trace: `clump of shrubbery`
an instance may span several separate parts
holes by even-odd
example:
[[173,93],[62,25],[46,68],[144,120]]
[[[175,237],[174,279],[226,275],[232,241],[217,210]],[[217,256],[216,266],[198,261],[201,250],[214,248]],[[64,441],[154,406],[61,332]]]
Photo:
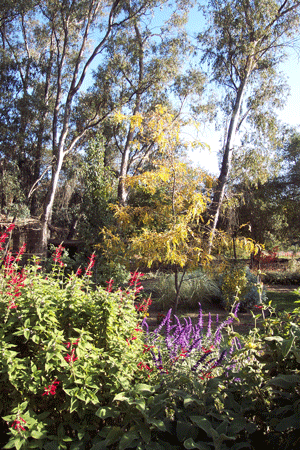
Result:
[[[169,311],[154,331],[149,331],[147,325],[147,313],[150,301],[141,297],[142,291],[138,273],[132,274],[127,287],[114,289],[113,279],[109,281],[106,289],[92,285],[91,274],[94,258],[93,254],[85,269],[65,276],[60,248],[54,253],[54,263],[50,273],[43,273],[38,259],[21,269],[18,264],[22,251],[14,259],[8,252],[3,262],[0,273],[0,343],[0,414],[5,435],[3,439],[4,449],[15,448],[19,450],[34,448],[44,449],[141,450],[179,450],[195,448],[222,450],[255,449],[262,445],[268,449],[277,448],[289,450],[299,445],[300,334],[299,311],[270,319],[264,319],[262,332],[255,326],[248,336],[239,336],[234,330],[234,324],[237,319],[238,303],[224,323],[212,323],[211,317],[204,323],[201,308],[196,323],[189,319],[180,320]],[[4,234],[0,239],[0,243],[7,239]]]

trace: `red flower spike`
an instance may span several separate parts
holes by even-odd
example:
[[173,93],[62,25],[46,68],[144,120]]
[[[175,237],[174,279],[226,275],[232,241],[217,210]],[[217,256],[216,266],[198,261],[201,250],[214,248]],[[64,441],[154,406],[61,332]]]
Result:
[[8,307],[6,308],[11,309],[16,309],[17,307],[17,306],[13,300],[12,299],[9,303]]
[[53,260],[56,264],[57,263],[62,267],[64,266],[63,262],[61,260],[62,253],[65,248],[64,248],[61,243],[55,250],[54,257],[53,255]]
[[152,346],[144,345],[144,348],[143,353],[145,353],[151,350],[151,348],[154,348],[154,346]]
[[64,358],[68,363],[73,362],[79,359],[76,357],[75,356],[75,349],[73,349],[71,353],[72,354],[69,354],[65,357]]
[[106,289],[107,292],[112,292],[114,280],[112,278],[108,281],[105,282],[108,284],[108,285]]
[[19,251],[15,259],[16,262],[19,262],[21,258],[21,257],[24,253],[26,249],[26,243],[24,243],[19,250]]
[[22,430],[22,431],[26,431],[24,427],[21,424],[20,419],[25,425],[26,423],[26,422],[23,418],[19,417],[20,420],[16,419],[13,422],[11,426],[13,428],[19,431]]
[[12,231],[15,227],[15,224],[13,223],[11,224],[10,224],[6,231],[7,233]]
[[46,389],[46,387],[44,388],[45,392],[42,395],[42,396],[47,395],[48,397],[49,393],[51,395],[55,395],[57,387],[60,382],[55,379]]
[[85,275],[87,276],[91,276],[92,274],[91,270],[95,263],[95,260],[96,256],[94,252],[89,258],[89,262],[88,266],[85,270]]

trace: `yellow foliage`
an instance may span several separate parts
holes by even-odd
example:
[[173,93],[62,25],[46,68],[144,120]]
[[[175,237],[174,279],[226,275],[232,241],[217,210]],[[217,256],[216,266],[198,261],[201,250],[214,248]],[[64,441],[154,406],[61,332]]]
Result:
[[[202,227],[203,215],[210,200],[210,190],[206,188],[213,183],[212,178],[199,169],[193,168],[173,157],[166,156],[155,164],[155,169],[126,178],[127,187],[136,192],[137,200],[134,205],[111,205],[117,222],[117,228],[109,235],[107,230],[105,230],[106,254],[120,254],[121,242],[123,243],[124,253],[124,262],[128,261],[133,258],[141,263],[146,264],[150,267],[155,262],[161,262],[182,267],[195,267],[201,260],[208,259],[203,249],[203,232]],[[138,204],[139,192],[143,195],[147,194],[145,198],[150,198],[150,204],[145,203]]]

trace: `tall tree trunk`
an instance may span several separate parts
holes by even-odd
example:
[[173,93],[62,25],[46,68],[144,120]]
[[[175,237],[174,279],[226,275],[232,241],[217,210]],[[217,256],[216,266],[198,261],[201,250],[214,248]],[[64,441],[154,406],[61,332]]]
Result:
[[234,142],[238,128],[242,103],[247,83],[248,76],[246,76],[241,82],[237,92],[236,98],[229,125],[224,150],[222,161],[222,165],[211,205],[209,209],[209,217],[213,220],[209,230],[208,243],[208,253],[211,254],[213,242],[218,221],[228,179],[231,163]]
[[51,186],[50,187],[46,199],[43,214],[41,218],[41,232],[40,247],[39,252],[42,258],[47,258],[47,248],[49,236],[49,226],[51,222],[53,207],[54,202],[59,180],[60,174],[62,167],[64,158],[64,154],[62,150],[58,154],[58,159],[57,164],[53,167],[52,172]]
[[[126,178],[129,167],[130,146],[134,136],[134,130],[130,124],[130,126],[122,155],[120,173],[118,187],[118,200],[121,205],[125,205],[127,202],[127,197],[128,195],[126,187]],[[139,71],[138,88],[137,88],[135,105],[133,115],[137,114],[140,110],[141,100],[141,86],[144,76],[144,54],[143,43],[141,35],[137,24],[135,24],[135,31],[138,45],[139,59]]]

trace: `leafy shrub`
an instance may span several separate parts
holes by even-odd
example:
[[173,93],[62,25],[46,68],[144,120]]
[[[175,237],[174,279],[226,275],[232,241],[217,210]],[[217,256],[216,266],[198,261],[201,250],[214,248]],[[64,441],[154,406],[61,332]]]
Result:
[[136,274],[132,277],[130,287],[124,291],[112,292],[111,283],[106,290],[101,287],[94,289],[90,281],[94,258],[93,254],[85,271],[65,277],[59,248],[56,253],[52,271],[48,274],[42,273],[38,260],[20,270],[17,264],[22,252],[14,259],[8,252],[0,273],[0,340],[1,344],[0,361],[0,414],[9,427],[8,442],[3,448],[78,449],[92,448],[95,439],[104,440],[99,434],[108,425],[104,412],[116,394],[133,387],[136,382],[144,380],[144,375],[136,366],[141,357],[143,348],[142,333],[138,325],[140,313],[144,314],[146,306],[136,308],[135,302],[138,291]]
[[[128,289],[113,291],[112,279],[106,289],[96,288],[91,284],[91,271],[94,261],[93,254],[85,271],[65,276],[59,248],[55,254],[52,271],[48,274],[42,273],[37,260],[20,270],[17,265],[24,247],[15,258],[8,254],[0,271],[0,338],[1,342],[0,363],[0,414],[7,429],[7,442],[3,448],[29,449],[106,450],[124,450],[128,448],[139,450],[177,450],[197,448],[221,450],[256,449],[263,445],[267,449],[291,450],[299,445],[300,343],[299,309],[292,314],[278,314],[273,318],[266,318],[265,305],[257,306],[262,311],[254,317],[254,328],[247,337],[239,336],[231,326],[236,318],[237,308],[223,323],[212,326],[210,314],[207,325],[203,323],[201,309],[195,325],[189,318],[182,322],[169,311],[154,332],[143,334],[142,325],[147,330],[145,315],[150,302],[146,300],[136,304],[141,291],[138,274],[132,274]],[[256,326],[256,321],[262,317],[264,322],[261,331]],[[0,250],[5,237],[0,237]]]
[[232,265],[226,265],[221,273],[217,275],[220,288],[222,295],[222,301],[225,308],[229,310],[238,299],[242,308],[249,307],[266,301],[266,294],[265,289],[262,290],[260,299],[260,293],[259,291],[262,287],[257,278],[250,270],[248,266],[243,266],[236,264]]

